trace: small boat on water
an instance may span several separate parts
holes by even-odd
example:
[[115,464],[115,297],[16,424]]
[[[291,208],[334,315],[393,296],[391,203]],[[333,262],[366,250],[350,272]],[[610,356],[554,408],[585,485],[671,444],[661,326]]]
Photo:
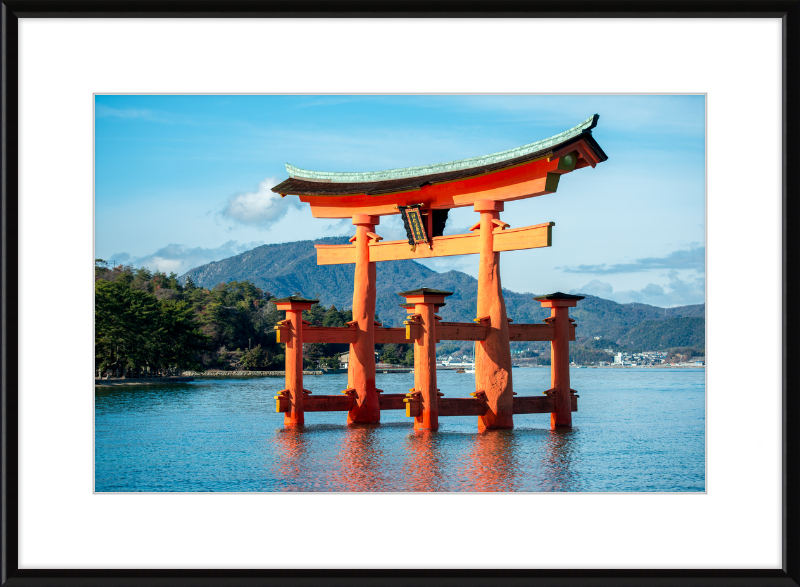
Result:
[[464,369],[458,369],[457,368],[456,373],[466,373],[466,370]]

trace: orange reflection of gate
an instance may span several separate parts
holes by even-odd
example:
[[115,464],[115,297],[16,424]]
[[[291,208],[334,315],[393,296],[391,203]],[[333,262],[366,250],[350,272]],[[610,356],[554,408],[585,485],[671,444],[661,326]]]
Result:
[[518,490],[520,486],[516,479],[519,469],[516,453],[516,439],[513,430],[493,429],[475,435],[473,449],[467,462],[464,472],[465,477],[472,480],[472,485],[468,490],[474,491],[489,492],[501,491],[505,492]]
[[286,490],[293,490],[293,481],[299,481],[304,477],[303,470],[303,465],[306,460],[308,439],[306,430],[302,427],[291,426],[277,432],[277,450],[276,452],[279,456],[279,461],[278,468],[281,476],[285,481],[285,486]]
[[[384,477],[386,456],[379,446],[379,425],[373,424],[364,424],[349,426],[338,454],[339,466],[332,481],[343,491],[365,492],[390,490],[391,484]],[[364,519],[359,519],[359,511],[354,511],[349,522],[363,522],[374,521],[372,514],[367,512],[363,513]]]
[[408,437],[406,448],[407,460],[406,458],[405,472],[408,476],[408,490],[417,492],[440,491],[447,491],[446,481],[442,474],[442,463],[441,450],[442,436],[430,430],[419,430]]

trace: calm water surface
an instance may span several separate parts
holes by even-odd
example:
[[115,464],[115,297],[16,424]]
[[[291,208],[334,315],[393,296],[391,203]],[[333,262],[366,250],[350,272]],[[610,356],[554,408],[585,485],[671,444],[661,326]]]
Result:
[[[282,414],[275,413],[274,394],[285,386],[282,378],[200,379],[187,384],[95,388],[95,490],[100,492],[287,491],[482,491],[701,492],[705,490],[705,371],[701,369],[581,369],[571,369],[571,386],[579,391],[579,412],[573,414],[573,430],[551,432],[548,414],[516,415],[514,430],[477,432],[476,417],[442,417],[438,433],[414,433],[412,420],[401,410],[384,411],[378,426],[347,427],[345,412],[307,413],[304,429],[284,430]],[[550,368],[513,369],[514,390],[520,395],[538,395],[550,386]],[[438,371],[439,389],[449,397],[467,397],[474,388],[474,375]],[[316,394],[337,394],[347,387],[346,374],[304,377],[305,386]],[[377,385],[387,393],[403,393],[413,386],[413,374],[378,374]]]

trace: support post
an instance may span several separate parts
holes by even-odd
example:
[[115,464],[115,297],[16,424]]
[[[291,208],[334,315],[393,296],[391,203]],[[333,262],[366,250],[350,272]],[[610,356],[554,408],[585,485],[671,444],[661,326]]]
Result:
[[302,312],[310,309],[319,300],[311,300],[295,296],[273,301],[277,309],[286,311],[286,322],[278,328],[280,332],[280,342],[285,342],[285,384],[290,403],[289,408],[285,413],[284,425],[288,427],[304,425],[303,386],[303,329]]
[[354,289],[352,311],[354,325],[357,329],[356,341],[350,345],[348,369],[348,387],[356,390],[356,402],[348,414],[347,423],[380,423],[379,400],[375,384],[374,324],[376,301],[376,264],[369,261],[369,233],[374,233],[374,228],[379,222],[379,217],[363,214],[355,214],[352,221],[357,228],[355,237],[356,253]]
[[512,370],[508,324],[500,277],[500,254],[494,251],[494,231],[497,225],[494,221],[499,219],[499,214],[504,208],[504,203],[490,200],[480,200],[474,204],[474,210],[480,213],[480,252],[477,307],[478,320],[489,326],[487,337],[476,345],[475,360],[475,371],[476,391],[485,391],[488,408],[484,416],[480,416],[478,420],[479,431],[496,428],[513,428],[513,397]]
[[414,430],[435,430],[439,429],[438,418],[438,396],[436,366],[436,325],[437,321],[435,314],[436,307],[444,305],[444,298],[453,292],[424,288],[420,289],[404,292],[398,294],[406,298],[406,303],[414,306],[414,312],[421,327],[421,334],[414,343],[414,391],[421,395],[422,408],[419,414],[415,416]]
[[555,402],[555,411],[551,413],[551,429],[566,427],[572,427],[572,402],[570,386],[569,361],[569,336],[570,328],[569,307],[575,307],[578,301],[585,297],[557,292],[549,295],[534,298],[541,303],[544,308],[551,308],[551,317],[545,320],[554,326],[554,338],[551,342],[551,387],[553,391]]

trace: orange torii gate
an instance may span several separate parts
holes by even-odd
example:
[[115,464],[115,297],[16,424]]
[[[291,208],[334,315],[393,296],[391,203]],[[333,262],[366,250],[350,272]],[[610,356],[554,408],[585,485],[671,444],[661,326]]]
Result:
[[[512,325],[507,317],[500,280],[499,252],[552,246],[552,222],[514,229],[499,219],[505,202],[556,192],[561,176],[584,167],[594,167],[608,158],[590,134],[599,117],[595,115],[579,125],[548,139],[492,155],[434,165],[377,172],[338,173],[303,170],[286,164],[291,177],[272,189],[282,196],[293,194],[310,204],[314,218],[351,218],[357,230],[351,245],[317,245],[318,264],[355,263],[353,318],[346,328],[315,328],[303,324],[302,312],[318,301],[293,296],[275,301],[279,310],[286,310],[286,319],[276,327],[279,342],[286,342],[286,388],[277,397],[277,411],[285,413],[285,426],[302,425],[305,411],[348,411],[347,423],[379,423],[381,409],[406,409],[407,415],[415,418],[415,429],[438,429],[438,416],[477,415],[479,429],[513,427],[513,413],[551,413],[551,427],[571,426],[571,412],[577,410],[577,395],[569,388],[568,343],[575,335],[567,309],[583,297],[558,293],[536,299],[553,311],[545,324]],[[374,320],[376,300],[376,261],[440,257],[466,254],[480,254],[476,324],[442,323],[435,311],[451,293],[425,288],[401,293],[411,314],[404,328],[384,328]],[[349,342],[348,386],[343,396],[314,396],[302,387],[302,344],[306,342]],[[476,348],[476,390],[472,398],[443,398],[436,388],[435,343],[441,340],[480,340]],[[510,340],[551,340],[552,358],[552,382],[544,397],[516,397],[513,391]],[[375,385],[374,343],[413,342],[415,351],[415,387],[407,394],[383,394]],[[473,234],[442,235],[449,208],[472,206],[481,218],[470,230]],[[402,214],[409,240],[385,242],[375,231],[381,215]]]

